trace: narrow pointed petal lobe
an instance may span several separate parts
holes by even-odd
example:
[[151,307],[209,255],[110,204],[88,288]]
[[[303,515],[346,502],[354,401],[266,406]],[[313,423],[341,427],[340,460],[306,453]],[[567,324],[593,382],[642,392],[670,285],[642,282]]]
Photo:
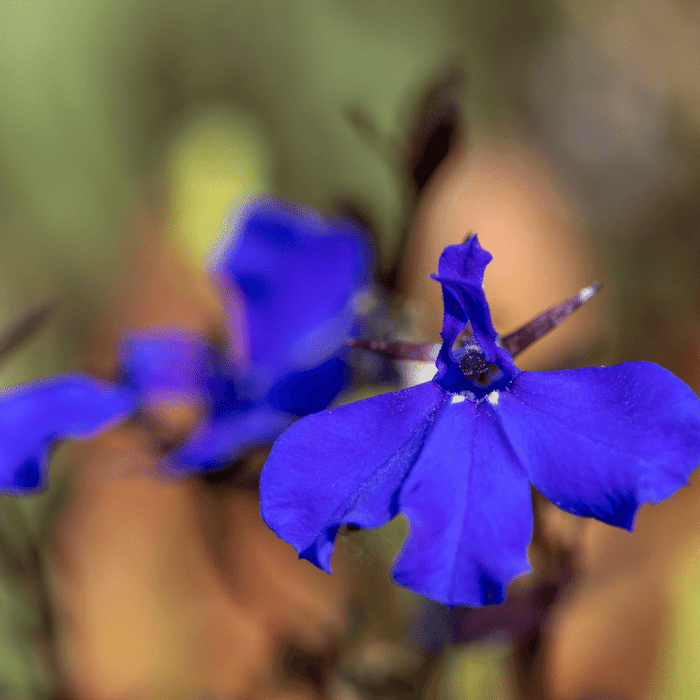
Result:
[[529,570],[526,553],[532,530],[532,514],[529,480],[502,436],[493,408],[488,401],[477,404],[465,401],[449,406],[442,414],[400,491],[399,504],[409,523],[409,535],[394,567],[394,578],[400,584],[422,595],[449,605],[459,604],[476,606],[502,602],[507,585],[514,576]]
[[436,385],[430,382],[397,392],[381,395],[302,418],[288,429],[276,442],[261,475],[261,509],[264,520],[280,537],[294,546],[297,551],[328,571],[333,540],[338,527],[344,523],[371,529],[382,525],[397,514],[397,491],[420,451],[426,438],[450,396]]
[[516,377],[509,392],[502,392],[496,411],[509,441],[535,486],[544,496],[561,508],[576,515],[595,518],[631,530],[636,511],[642,503],[662,501],[688,482],[687,478],[700,462],[700,401],[686,384],[662,367],[647,362],[634,362],[606,368],[594,368],[538,373],[523,372]]
[[481,247],[477,235],[472,235],[463,244],[447,246],[443,251],[438,262],[438,273],[439,277],[458,278],[477,286],[482,286],[486,266],[492,261],[493,257],[490,253]]
[[441,333],[443,343],[437,358],[438,379],[446,386],[453,383],[449,375],[450,367],[458,363],[452,352],[453,344],[466,325],[470,322],[473,339],[480,347],[489,362],[499,361],[510,375],[517,371],[510,356],[499,348],[496,343],[498,336],[493,326],[488,305],[483,290],[483,277],[486,266],[492,260],[492,256],[480,246],[477,236],[473,236],[460,245],[448,246],[442,253],[438,267],[438,275],[430,276],[440,283],[442,288],[444,308],[443,325]]

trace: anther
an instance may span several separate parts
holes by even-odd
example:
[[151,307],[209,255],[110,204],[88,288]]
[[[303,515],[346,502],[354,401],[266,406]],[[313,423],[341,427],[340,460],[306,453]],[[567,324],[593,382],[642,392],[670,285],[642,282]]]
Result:
[[467,347],[464,355],[460,358],[459,363],[462,372],[468,377],[479,377],[480,380],[482,376],[488,377],[488,370],[489,366],[480,350],[474,347]]

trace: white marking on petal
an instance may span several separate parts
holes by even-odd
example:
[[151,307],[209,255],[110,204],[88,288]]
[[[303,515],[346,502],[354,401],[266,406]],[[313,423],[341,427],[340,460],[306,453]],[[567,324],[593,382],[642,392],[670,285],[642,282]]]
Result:
[[461,394],[456,394],[452,396],[451,401],[452,404],[463,402],[466,398],[466,396]]
[[499,394],[497,390],[494,390],[488,394],[487,398],[489,402],[490,403],[494,406],[498,405],[499,399]]
[[427,382],[432,380],[436,373],[436,368],[434,362],[417,361],[409,360],[403,360],[395,364],[401,378],[402,387],[408,387]]
[[580,291],[578,296],[580,301],[584,303],[590,299],[596,292],[596,287],[592,285],[587,287],[586,287]]

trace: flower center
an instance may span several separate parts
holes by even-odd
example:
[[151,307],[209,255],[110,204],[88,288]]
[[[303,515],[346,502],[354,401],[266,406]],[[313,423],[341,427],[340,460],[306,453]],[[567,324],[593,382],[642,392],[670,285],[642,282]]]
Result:
[[459,360],[459,365],[464,375],[470,378],[476,377],[481,374],[488,371],[488,364],[481,350],[476,345],[466,346],[464,353]]
[[[465,344],[453,350],[453,357],[457,365],[452,365],[457,372],[448,374],[443,385],[456,396],[462,396],[479,402],[494,393],[496,403],[498,391],[507,389],[512,378],[511,374],[502,367],[498,359],[490,361],[486,357],[481,347],[472,341]],[[494,401],[490,401],[495,405]]]
[[497,364],[487,362],[480,348],[476,344],[468,345],[464,348],[464,353],[459,359],[459,366],[464,376],[477,387],[484,389],[503,377],[504,373]]

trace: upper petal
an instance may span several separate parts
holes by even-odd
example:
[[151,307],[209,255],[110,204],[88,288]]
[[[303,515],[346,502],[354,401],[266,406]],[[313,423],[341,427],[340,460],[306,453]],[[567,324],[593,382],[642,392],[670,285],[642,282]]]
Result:
[[526,554],[532,531],[532,512],[529,480],[503,436],[489,401],[477,403],[467,400],[450,406],[442,413],[401,489],[398,505],[409,521],[409,535],[394,567],[394,579],[402,585],[422,595],[449,605],[479,605],[502,602],[505,589],[512,578],[530,569]]
[[381,526],[397,513],[396,492],[416,458],[438,415],[448,400],[448,395],[436,385],[430,382],[397,392],[381,395],[302,418],[290,427],[275,443],[261,475],[260,490],[262,518],[280,537],[294,546],[298,552],[328,570],[335,532],[342,523],[368,528]]
[[[442,286],[445,317],[450,317],[462,322],[462,329],[466,323],[470,322],[475,342],[483,349],[487,357],[491,360],[495,359],[496,340],[498,336],[491,321],[490,312],[482,287],[463,280],[438,276],[433,276]],[[454,332],[450,326],[450,336]],[[450,339],[443,337],[446,341]]]
[[222,289],[225,305],[237,297],[233,288],[240,290],[243,299],[248,358],[251,372],[265,391],[286,374],[316,366],[335,353],[347,339],[355,319],[352,299],[368,281],[371,257],[367,238],[360,229],[346,221],[325,219],[308,209],[269,199],[257,199],[244,208],[238,227],[217,254],[213,274]]
[[0,394],[0,490],[4,492],[21,492],[39,487],[44,483],[48,460],[48,451],[54,441],[64,438],[90,438],[128,416],[136,409],[137,403],[133,392],[85,376],[69,374],[40,380]]
[[631,529],[636,511],[641,503],[662,501],[688,482],[687,478],[700,462],[700,401],[686,384],[662,367],[647,362],[633,362],[607,368],[594,368],[538,373],[523,372],[516,377],[510,391],[501,393],[496,410],[510,442],[537,489],[557,506],[576,515],[594,517],[607,523]]
[[462,244],[447,246],[441,254],[438,265],[438,276],[447,278],[460,279],[479,287],[483,285],[485,268],[492,259],[492,255],[480,246],[477,235],[472,235]]
[[444,307],[443,328],[441,334],[443,343],[437,359],[438,379],[450,382],[448,375],[452,370],[458,373],[457,361],[452,352],[453,344],[466,325],[470,323],[474,341],[480,346],[489,362],[498,362],[510,375],[517,371],[509,355],[495,344],[498,336],[493,326],[488,305],[483,290],[483,278],[486,265],[491,261],[492,256],[480,246],[476,234],[460,245],[449,246],[443,251],[438,266],[439,274],[431,277],[441,283]]

